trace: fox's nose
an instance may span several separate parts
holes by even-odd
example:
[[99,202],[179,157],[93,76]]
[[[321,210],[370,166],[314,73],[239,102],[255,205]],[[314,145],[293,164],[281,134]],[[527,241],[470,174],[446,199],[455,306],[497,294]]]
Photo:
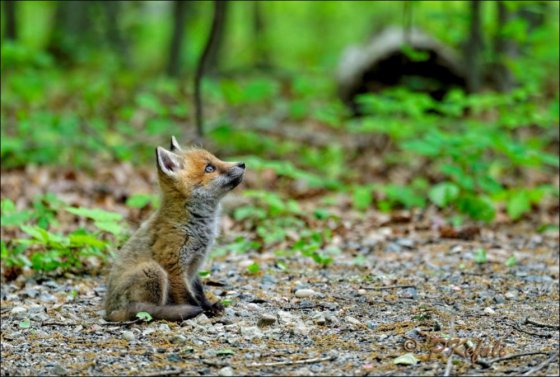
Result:
[[237,166],[243,169],[245,169],[245,163],[243,162],[241,162],[237,164]]

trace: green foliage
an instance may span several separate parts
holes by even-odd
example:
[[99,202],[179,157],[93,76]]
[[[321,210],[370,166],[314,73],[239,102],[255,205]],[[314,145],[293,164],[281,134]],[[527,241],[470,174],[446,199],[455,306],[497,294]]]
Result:
[[257,274],[260,270],[260,266],[255,262],[254,262],[248,266],[247,267],[247,271],[251,274]]
[[147,194],[135,194],[127,198],[126,205],[133,208],[144,208],[150,205],[156,209],[159,203],[157,195]]
[[149,313],[145,312],[138,312],[136,315],[136,317],[142,321],[147,322],[151,321],[153,319],[151,315]]
[[458,186],[452,183],[448,183],[444,182],[439,184],[434,185],[430,190],[428,195],[431,201],[439,207],[443,208],[452,203],[458,198],[460,190]]
[[488,262],[487,254],[486,250],[483,248],[479,248],[474,252],[474,256],[473,259],[475,263],[480,264],[484,264]]
[[[2,200],[2,227],[11,228],[16,227],[29,237],[14,239],[1,243],[1,260],[8,266],[30,267],[35,270],[42,271],[66,270],[79,268],[83,267],[83,261],[89,257],[105,259],[110,245],[106,236],[121,236],[124,230],[121,224],[122,215],[96,209],[65,207],[62,201],[51,194],[39,197],[34,201],[32,210],[17,211],[13,203],[8,199]],[[76,215],[94,220],[95,231],[79,228],[67,233],[56,232],[51,229],[58,226],[57,216],[63,209]]]
[[18,325],[20,329],[27,329],[31,327],[31,323],[29,319],[25,319],[21,321],[20,321]]
[[510,268],[515,266],[517,264],[517,260],[515,256],[513,255],[509,257],[508,258],[505,262],[505,265]]

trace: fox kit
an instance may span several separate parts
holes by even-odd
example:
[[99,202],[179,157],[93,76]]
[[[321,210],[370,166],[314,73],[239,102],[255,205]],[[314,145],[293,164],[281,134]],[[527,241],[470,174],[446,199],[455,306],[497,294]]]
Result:
[[107,320],[121,321],[134,319],[138,311],[148,312],[154,319],[176,321],[191,318],[203,312],[213,316],[223,310],[220,303],[211,304],[206,297],[197,273],[207,254],[217,233],[220,209],[219,200],[242,181],[245,169],[245,163],[229,163],[220,160],[205,150],[194,148],[183,151],[173,136],[170,151],[160,147],[156,148],[156,156],[161,196],[161,207],[144,223],[119,251],[109,276],[105,306]]

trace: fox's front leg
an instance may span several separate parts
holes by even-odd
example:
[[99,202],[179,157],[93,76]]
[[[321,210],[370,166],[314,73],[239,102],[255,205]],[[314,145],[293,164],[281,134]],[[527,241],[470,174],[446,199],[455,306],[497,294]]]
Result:
[[208,316],[214,316],[224,311],[224,307],[219,301],[213,304],[208,300],[204,292],[204,289],[199,277],[198,276],[193,279],[192,284],[193,291],[195,298],[200,306]]

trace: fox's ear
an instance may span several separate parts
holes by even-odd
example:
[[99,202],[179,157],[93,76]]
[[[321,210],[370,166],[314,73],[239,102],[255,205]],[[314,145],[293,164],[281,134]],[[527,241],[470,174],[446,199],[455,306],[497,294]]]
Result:
[[179,170],[182,166],[181,159],[178,155],[165,149],[161,147],[156,147],[156,156],[158,168],[159,170],[168,176],[174,176]]
[[175,151],[182,151],[182,149],[174,136],[171,137],[170,145],[170,149],[172,152]]

